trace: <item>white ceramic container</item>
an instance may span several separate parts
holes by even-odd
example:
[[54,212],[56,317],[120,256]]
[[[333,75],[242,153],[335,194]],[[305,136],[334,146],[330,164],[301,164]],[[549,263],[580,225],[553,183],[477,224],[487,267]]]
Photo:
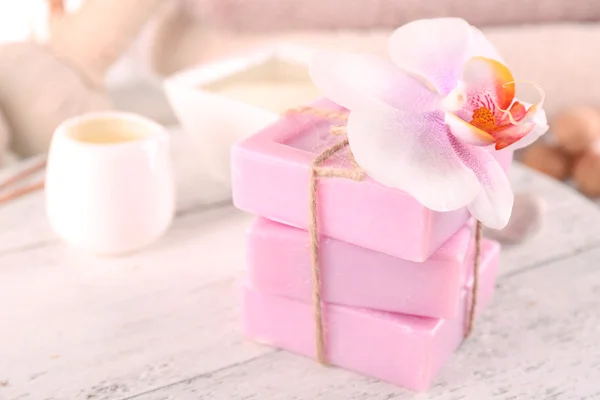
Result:
[[168,228],[173,218],[175,206],[174,183],[169,149],[170,141],[168,132],[159,124],[138,115],[114,112],[88,114],[67,120],[56,129],[50,147],[46,176],[46,200],[47,214],[52,227],[59,236],[73,245],[100,255],[116,255],[140,249],[158,239]]
[[235,142],[249,136],[274,122],[288,109],[305,104],[320,96],[318,89],[312,84],[308,72],[308,62],[314,50],[289,44],[278,44],[244,53],[208,64],[196,66],[177,73],[165,80],[164,87],[170,103],[180,123],[198,152],[198,165],[223,184],[230,185],[230,149]]

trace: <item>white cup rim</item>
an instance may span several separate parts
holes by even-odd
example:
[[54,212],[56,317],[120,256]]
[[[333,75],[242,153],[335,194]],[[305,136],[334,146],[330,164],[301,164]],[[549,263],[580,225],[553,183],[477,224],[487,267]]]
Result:
[[[98,112],[91,112],[68,118],[61,123],[55,130],[55,136],[81,147],[97,150],[103,149],[112,150],[116,148],[138,146],[142,143],[158,140],[167,140],[169,137],[167,130],[160,124],[148,118],[138,114],[120,111],[100,111]],[[135,140],[111,143],[94,143],[77,140],[69,136],[68,133],[73,127],[86,122],[98,120],[119,119],[128,121],[142,125],[148,130],[148,134]]]

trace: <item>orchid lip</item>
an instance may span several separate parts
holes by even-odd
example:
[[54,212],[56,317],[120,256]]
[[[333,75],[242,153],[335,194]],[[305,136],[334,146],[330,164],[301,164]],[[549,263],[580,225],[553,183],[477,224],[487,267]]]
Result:
[[[538,84],[532,81],[528,80],[519,80],[517,81],[513,81],[503,84],[503,88],[509,85],[514,85],[517,83],[528,83],[532,85],[539,91],[541,98],[537,103],[529,108],[534,110],[538,107],[542,107],[545,100],[545,92],[542,87]],[[504,109],[500,108],[497,104],[495,104],[496,108],[501,112],[507,115],[511,124],[516,125],[520,125],[529,122],[525,117],[520,121],[516,121],[513,116],[509,109]]]

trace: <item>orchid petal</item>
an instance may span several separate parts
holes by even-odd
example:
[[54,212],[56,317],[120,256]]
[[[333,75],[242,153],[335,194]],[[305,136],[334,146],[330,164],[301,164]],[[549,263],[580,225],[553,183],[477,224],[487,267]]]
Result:
[[434,85],[440,94],[447,95],[456,85],[461,75],[462,68],[468,52],[472,33],[471,26],[464,20],[457,18],[438,18],[417,20],[404,25],[394,31],[388,42],[388,51],[394,63],[401,68],[412,73],[421,75]]
[[421,204],[435,211],[451,211],[467,205],[473,200],[480,190],[480,185],[473,172],[463,164],[452,148],[450,137],[441,112],[416,115],[392,108],[381,102],[371,102],[362,107],[351,111],[347,125],[349,144],[357,163],[373,179],[384,185],[402,190],[416,198]]
[[445,122],[449,127],[452,134],[461,141],[465,143],[477,146],[487,146],[493,144],[496,140],[492,135],[472,125],[451,113],[445,112]]
[[424,82],[401,70],[392,63],[374,55],[325,51],[319,51],[313,57],[309,70],[313,82],[329,99],[350,110],[359,107],[362,102],[372,98],[380,100],[393,107],[424,112],[436,108],[438,95],[430,90]]
[[481,191],[468,206],[471,215],[488,227],[492,229],[501,229],[505,227],[509,221],[514,200],[514,196],[508,179],[503,169],[490,152],[482,148],[464,144],[453,138],[453,145],[454,149],[465,165],[471,169],[477,177],[481,186]]
[[543,109],[539,109],[535,114],[532,121],[534,125],[533,129],[524,137],[501,150],[502,151],[514,151],[528,146],[533,143],[549,130],[549,128],[547,120],[546,115]]
[[495,47],[485,36],[477,27],[471,26],[471,39],[469,47],[468,58],[477,57],[483,57],[496,60],[504,64],[503,59],[500,54]]

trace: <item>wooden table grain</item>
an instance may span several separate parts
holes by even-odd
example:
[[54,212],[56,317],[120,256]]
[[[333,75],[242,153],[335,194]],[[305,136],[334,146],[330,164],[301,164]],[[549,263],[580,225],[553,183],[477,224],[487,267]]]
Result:
[[174,149],[179,193],[178,213],[168,234],[158,243],[138,253],[120,258],[98,258],[69,247],[54,236],[45,218],[42,192],[0,207],[0,400],[85,400],[308,399],[345,400],[424,399],[600,399],[600,213],[599,208],[569,188],[516,164],[510,176],[516,191],[530,190],[540,193],[550,205],[543,231],[526,243],[503,249],[494,303],[478,318],[474,335],[461,346],[427,393],[417,394],[340,369],[322,367],[313,361],[247,341],[240,332],[239,284],[244,273],[244,231],[252,217],[234,209],[224,197],[224,189],[215,187],[200,173],[194,156],[184,144]]

